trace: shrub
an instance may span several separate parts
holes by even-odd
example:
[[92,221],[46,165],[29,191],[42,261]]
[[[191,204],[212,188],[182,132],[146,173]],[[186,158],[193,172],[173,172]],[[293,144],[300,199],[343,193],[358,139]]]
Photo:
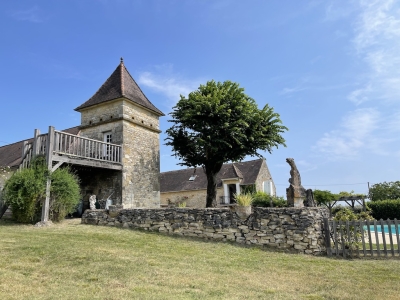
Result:
[[287,207],[287,201],[282,197],[271,196],[263,192],[260,191],[253,194],[253,201],[252,205],[255,207],[270,207],[271,205],[271,200],[272,202],[272,206],[275,207]]
[[235,198],[238,205],[241,206],[251,206],[252,202],[253,202],[253,198],[251,194],[249,193],[243,193],[245,194],[234,195]]
[[40,200],[45,196],[46,183],[45,179],[46,169],[40,159],[32,161],[31,167],[15,173],[6,181],[4,189],[4,198],[6,202],[11,208],[13,213],[13,217],[19,222],[25,223],[34,222],[40,219]]
[[80,195],[79,180],[77,176],[71,172],[70,168],[60,168],[51,174],[51,184],[50,213],[50,219],[53,221],[60,221],[65,218],[65,216],[74,212],[78,204],[80,199]]
[[386,220],[387,219],[400,219],[400,199],[396,200],[394,200],[388,199],[390,200],[385,200],[368,202],[367,205],[370,208],[372,212],[372,216],[377,220],[382,219]]
[[[346,209],[350,209],[350,207],[348,206],[337,205],[333,207],[331,211],[334,216],[340,211]],[[355,214],[359,214],[363,212],[363,206],[359,205],[357,205],[352,210]],[[367,205],[366,208],[367,212],[370,212],[370,210]]]
[[[345,248],[355,250],[360,248],[361,236],[362,236],[361,231],[359,227],[355,227],[352,225],[349,226],[349,233],[346,225],[342,225],[337,227],[337,231],[341,230],[343,233],[342,237],[345,243]],[[374,219],[369,215],[369,212],[362,212],[358,214],[354,213],[350,208],[343,208],[337,212],[334,218],[337,221],[349,221],[366,220],[370,220]]]
[[[15,173],[6,181],[4,189],[4,197],[7,204],[11,207],[13,214],[13,218],[22,223],[34,223],[40,220],[41,214],[41,210],[45,197],[47,178],[49,174],[43,157],[39,157],[32,161],[31,166]],[[52,182],[50,197],[50,209],[49,216],[52,221],[59,221],[69,213],[73,213],[80,199],[80,193],[78,180],[76,176],[70,172],[69,168],[61,168],[50,174]]]

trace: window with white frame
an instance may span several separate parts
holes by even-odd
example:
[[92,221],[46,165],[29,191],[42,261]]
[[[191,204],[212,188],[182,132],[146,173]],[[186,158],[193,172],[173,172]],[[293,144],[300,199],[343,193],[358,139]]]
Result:
[[106,132],[104,132],[103,135],[103,141],[107,143],[111,143],[112,141],[112,132],[110,131]]
[[273,196],[274,194],[274,190],[272,182],[272,180],[267,180],[269,181],[264,181],[263,184],[263,191],[267,194]]
[[[103,141],[107,143],[112,143],[112,132],[110,131],[108,131],[103,133]],[[103,156],[108,157],[110,154],[110,145],[104,145],[103,148]]]

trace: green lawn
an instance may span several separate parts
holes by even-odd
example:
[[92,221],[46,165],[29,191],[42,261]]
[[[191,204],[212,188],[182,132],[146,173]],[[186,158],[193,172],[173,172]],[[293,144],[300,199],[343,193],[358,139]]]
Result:
[[280,253],[236,246],[232,244],[204,242],[197,240],[190,240],[140,231],[125,230],[116,228],[81,225],[79,220],[67,220],[60,224],[45,228],[14,224],[9,221],[0,220],[0,299],[398,299],[400,294],[400,259],[381,260],[363,259],[348,260]]

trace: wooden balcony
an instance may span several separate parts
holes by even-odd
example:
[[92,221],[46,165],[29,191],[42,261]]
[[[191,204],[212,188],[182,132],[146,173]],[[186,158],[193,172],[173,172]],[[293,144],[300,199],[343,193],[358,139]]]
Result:
[[[41,134],[36,129],[34,139],[32,143],[26,143],[23,148],[23,158],[19,169],[26,168],[34,156],[41,155],[46,156],[47,161],[53,172],[63,163],[102,168],[118,170],[122,170],[122,146],[75,135],[55,130],[53,127],[49,127],[49,133],[45,134]],[[51,149],[50,153],[47,149]]]
[[[19,169],[27,168],[34,157],[41,155],[45,156],[48,170],[52,172],[62,165],[63,163],[116,170],[122,170],[122,157],[123,153],[121,145],[112,144],[55,130],[51,125],[47,134],[40,134],[39,130],[35,130],[33,142],[29,143],[26,142],[23,147],[22,158]],[[48,177],[46,187],[46,198],[43,206],[42,215],[42,222],[47,222],[49,217],[50,188],[51,184],[50,176]]]

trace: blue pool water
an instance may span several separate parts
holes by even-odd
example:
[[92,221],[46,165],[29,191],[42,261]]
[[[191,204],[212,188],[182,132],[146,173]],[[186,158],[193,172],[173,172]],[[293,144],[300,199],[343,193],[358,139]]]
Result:
[[[382,226],[383,228],[383,232],[385,233],[389,233],[389,230],[388,225],[378,225],[376,226],[377,232],[382,232]],[[396,234],[396,232],[395,225],[389,225],[391,226],[391,230],[392,234]],[[371,231],[375,231],[375,229],[373,225],[371,225],[370,228]],[[400,225],[398,225],[398,231],[400,234]],[[367,228],[367,226],[365,226],[365,231]]]

